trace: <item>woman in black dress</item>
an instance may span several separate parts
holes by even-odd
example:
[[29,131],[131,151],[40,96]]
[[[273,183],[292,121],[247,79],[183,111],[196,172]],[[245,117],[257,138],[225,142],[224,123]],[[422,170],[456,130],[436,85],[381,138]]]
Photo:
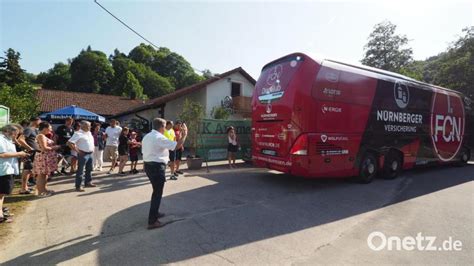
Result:
[[129,128],[127,127],[123,127],[122,130],[121,134],[119,138],[119,144],[118,148],[119,158],[119,175],[127,175],[123,171],[124,168],[128,160],[129,154],[129,144],[131,143],[128,137],[129,132]]

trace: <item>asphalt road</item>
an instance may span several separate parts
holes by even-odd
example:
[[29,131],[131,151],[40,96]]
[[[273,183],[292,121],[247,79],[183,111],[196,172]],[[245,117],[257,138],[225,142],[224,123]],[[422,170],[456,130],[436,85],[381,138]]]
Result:
[[[151,186],[143,174],[124,176],[97,176],[94,181],[100,186],[81,193],[72,192],[72,178],[57,178],[50,187],[59,193],[53,197],[34,200],[22,216],[16,219],[15,231],[9,242],[0,244],[0,265],[55,264],[155,265],[161,263],[198,264],[389,264],[458,264],[471,265],[474,260],[474,182],[474,165],[463,167],[446,167],[409,171],[394,180],[377,180],[365,186],[346,180],[306,180],[243,165],[232,171],[222,166],[212,166],[210,174],[204,170],[187,174],[178,180],[166,182],[162,210],[167,213],[166,221],[174,221],[162,229],[146,230],[146,224]],[[429,239],[412,244],[417,234],[423,237],[438,237],[432,246],[439,247],[446,240],[462,242],[461,251],[426,251]],[[381,251],[369,249],[368,237],[374,232],[380,232],[372,238],[372,246]],[[397,239],[404,244],[397,250]]]

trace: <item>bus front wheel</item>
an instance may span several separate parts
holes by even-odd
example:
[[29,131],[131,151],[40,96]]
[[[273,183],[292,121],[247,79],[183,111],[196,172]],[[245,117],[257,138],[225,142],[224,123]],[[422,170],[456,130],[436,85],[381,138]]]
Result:
[[370,153],[366,153],[361,161],[359,169],[359,173],[358,180],[361,183],[365,184],[369,183],[376,177],[378,170],[378,166],[376,157],[372,154]]

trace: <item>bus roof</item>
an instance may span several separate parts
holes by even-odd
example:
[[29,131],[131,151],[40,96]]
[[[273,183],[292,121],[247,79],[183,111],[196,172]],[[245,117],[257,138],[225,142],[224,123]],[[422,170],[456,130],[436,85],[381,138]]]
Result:
[[266,68],[276,63],[281,60],[290,56],[297,56],[299,55],[311,59],[317,63],[322,65],[325,60],[332,63],[370,72],[380,75],[404,80],[425,87],[438,89],[459,94],[463,95],[465,97],[461,92],[439,86],[427,83],[396,73],[376,68],[363,65],[352,64],[346,63],[340,61],[329,59],[325,59],[321,60],[319,56],[314,58],[303,53],[299,52],[296,52],[279,58],[268,63],[262,68],[262,72]]
[[380,69],[363,65],[359,65],[346,63],[335,60],[330,59],[326,59],[323,61],[328,61],[333,63],[342,65],[359,69],[385,76],[389,76],[395,78],[401,79],[420,85],[427,87],[433,87],[437,89],[443,90],[455,93],[462,94],[461,92],[446,88],[440,86],[427,83],[408,77],[404,75],[393,72]]

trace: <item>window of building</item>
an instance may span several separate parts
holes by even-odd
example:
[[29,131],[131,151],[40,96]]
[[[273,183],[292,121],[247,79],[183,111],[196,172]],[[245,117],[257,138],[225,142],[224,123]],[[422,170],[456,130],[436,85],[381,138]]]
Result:
[[231,97],[241,96],[241,85],[240,83],[232,82],[231,87]]

